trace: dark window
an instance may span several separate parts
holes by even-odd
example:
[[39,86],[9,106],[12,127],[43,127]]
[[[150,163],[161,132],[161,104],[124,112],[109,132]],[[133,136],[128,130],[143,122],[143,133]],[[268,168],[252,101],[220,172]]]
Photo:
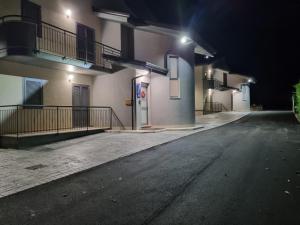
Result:
[[27,0],[22,0],[21,5],[21,10],[24,22],[25,21],[27,21],[32,22],[37,24],[37,35],[38,37],[42,37],[42,31],[41,12],[41,6],[38,5]]
[[95,62],[95,30],[91,28],[81,24],[77,24],[77,58],[81,60],[84,60],[90,62]]
[[42,80],[29,78],[25,78],[24,81],[24,105],[43,105],[43,85],[44,81]]
[[123,25],[121,25],[121,46],[122,56],[126,58],[133,59],[134,59],[134,32],[133,28]]
[[227,76],[228,74],[227,73],[223,73],[223,84],[226,88],[227,86]]

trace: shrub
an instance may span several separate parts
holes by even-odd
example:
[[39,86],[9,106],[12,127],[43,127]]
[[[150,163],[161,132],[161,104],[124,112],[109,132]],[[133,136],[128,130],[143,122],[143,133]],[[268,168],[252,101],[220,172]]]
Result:
[[295,99],[294,97],[295,101],[295,111],[298,115],[300,118],[300,83],[299,83],[294,86],[296,90],[295,95]]

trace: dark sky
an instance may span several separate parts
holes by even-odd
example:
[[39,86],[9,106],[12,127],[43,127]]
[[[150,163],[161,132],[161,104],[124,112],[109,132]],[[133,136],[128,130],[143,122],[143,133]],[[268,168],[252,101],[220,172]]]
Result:
[[[257,79],[257,84],[252,87],[252,103],[263,104],[266,109],[282,109],[291,107],[291,94],[293,90],[292,85],[296,83],[300,78],[300,70],[298,70],[300,56],[300,0],[288,1],[244,0],[145,0],[147,9],[152,12],[159,21],[176,25],[181,25],[195,30],[211,45],[217,50],[219,56],[224,56],[228,64],[233,71],[250,74]],[[138,2],[127,0],[132,4]]]

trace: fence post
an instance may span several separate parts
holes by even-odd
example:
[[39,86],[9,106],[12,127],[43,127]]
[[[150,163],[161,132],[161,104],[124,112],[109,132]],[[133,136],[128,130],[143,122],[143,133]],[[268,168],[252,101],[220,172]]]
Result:
[[19,135],[19,105],[17,105],[17,128],[16,126],[17,132],[17,141],[18,143]]
[[86,120],[87,132],[89,129],[89,107],[87,107],[87,113]]
[[57,106],[56,108],[57,120],[56,119],[57,123],[57,134],[59,134],[59,107]]
[[110,129],[112,129],[112,120],[113,114],[113,110],[114,109],[110,108],[111,113],[110,116]]
[[64,58],[66,58],[66,31],[64,31]]

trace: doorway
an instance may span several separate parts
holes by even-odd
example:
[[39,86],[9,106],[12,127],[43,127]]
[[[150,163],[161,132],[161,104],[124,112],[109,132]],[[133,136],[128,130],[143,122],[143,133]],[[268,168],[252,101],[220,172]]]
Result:
[[148,92],[148,88],[149,84],[145,83],[141,83],[141,91],[140,95],[141,107],[141,126],[148,126],[149,124],[149,118],[148,114],[149,106],[148,99],[149,101]]
[[94,63],[96,58],[95,57],[95,30],[91,28],[84,25],[78,23],[77,26],[77,57],[79,60],[83,60],[89,62]]
[[74,84],[72,88],[72,107],[73,105],[72,112],[72,117],[73,127],[75,128],[79,128],[88,127],[89,123],[89,104],[90,90],[89,86],[86,85],[82,85]]

